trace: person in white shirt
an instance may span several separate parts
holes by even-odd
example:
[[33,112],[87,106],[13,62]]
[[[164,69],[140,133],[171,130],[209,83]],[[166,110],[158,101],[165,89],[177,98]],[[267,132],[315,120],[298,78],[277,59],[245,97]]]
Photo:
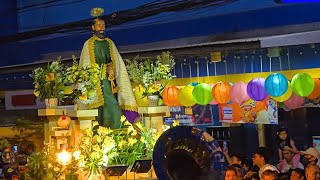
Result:
[[253,156],[253,165],[254,165],[258,166],[259,170],[259,177],[261,178],[262,173],[267,170],[270,170],[279,172],[276,167],[268,163],[272,156],[272,154],[271,150],[270,150],[265,147],[259,147],[256,151],[254,155]]
[[277,167],[281,173],[285,173],[287,172],[291,169],[295,169],[297,168],[304,169],[304,165],[303,167],[302,163],[298,162],[294,162],[293,159],[294,153],[292,151],[284,149],[282,152],[282,156],[283,158],[281,162],[277,165]]

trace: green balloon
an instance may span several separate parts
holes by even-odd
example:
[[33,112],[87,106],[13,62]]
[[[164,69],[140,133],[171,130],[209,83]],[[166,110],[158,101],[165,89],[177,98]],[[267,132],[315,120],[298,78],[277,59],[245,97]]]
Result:
[[309,95],[313,92],[314,88],[314,82],[311,76],[305,73],[298,73],[292,78],[291,85],[292,91],[299,96],[305,97]]
[[212,88],[209,84],[203,83],[199,83],[201,84],[196,85],[193,90],[192,94],[192,98],[196,103],[201,105],[205,105],[211,102],[213,98],[212,95]]
[[160,97],[158,101],[158,106],[162,106],[163,105],[163,101]]

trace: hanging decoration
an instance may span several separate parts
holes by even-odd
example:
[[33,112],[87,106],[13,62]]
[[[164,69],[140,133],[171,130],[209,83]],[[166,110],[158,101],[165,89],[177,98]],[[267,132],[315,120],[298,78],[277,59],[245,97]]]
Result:
[[215,85],[212,89],[212,95],[217,102],[221,104],[223,104],[227,103],[231,100],[230,93],[231,85],[227,82],[219,82],[215,84]]
[[179,103],[181,103],[183,106],[190,107],[196,104],[197,103],[193,100],[192,95],[192,94],[194,87],[195,86],[189,86],[191,85],[187,86],[186,86],[180,89],[178,93],[178,97]]
[[[212,100],[209,104],[211,105],[215,105],[219,104],[214,98],[214,96]],[[215,84],[211,84],[209,85],[213,88]]]
[[284,101],[284,104],[290,109],[296,109],[301,107],[301,106],[304,102],[304,98],[295,94],[296,93],[292,93],[291,97],[288,100]]
[[315,78],[313,79],[314,83],[314,88],[311,94],[307,96],[308,98],[313,100],[319,97],[320,95],[320,80],[317,78]]
[[230,92],[230,96],[232,100],[233,101],[239,104],[240,105],[241,105],[249,100],[250,98],[247,93],[247,85],[243,82],[241,81],[236,83],[231,87]]
[[265,79],[263,78],[254,78],[256,79],[252,79],[248,84],[247,89],[247,93],[250,98],[257,101],[261,101],[265,99],[268,95],[267,91],[266,91],[264,86],[265,84]]
[[288,87],[288,81],[286,77],[282,74],[278,73],[275,73],[268,76],[265,81],[265,88],[269,95],[273,96],[274,97],[278,97],[282,95],[287,91]]
[[193,90],[192,95],[193,100],[198,104],[203,105],[205,105],[212,101],[213,97],[212,96],[212,89],[210,85],[205,83],[201,83],[197,85],[196,85]]
[[171,107],[175,106],[179,106],[180,104],[179,105],[178,95],[179,89],[175,86],[170,86],[172,87],[167,87],[163,90],[162,94],[163,102],[164,104]]
[[64,110],[62,115],[61,115],[57,121],[57,126],[58,126],[64,129],[68,129],[71,122],[71,118],[70,117],[65,115]]
[[198,85],[199,84],[201,83],[198,82],[192,82],[188,85],[191,86],[193,86],[194,87]]
[[313,92],[314,88],[315,85],[313,80],[311,76],[305,73],[298,73],[292,78],[291,85],[292,91],[296,94],[300,96],[305,97],[309,95]]
[[282,95],[277,97],[272,97],[275,101],[279,102],[283,102],[287,100],[291,97],[292,93],[292,88],[291,90],[290,82],[288,82],[288,88],[286,92]]

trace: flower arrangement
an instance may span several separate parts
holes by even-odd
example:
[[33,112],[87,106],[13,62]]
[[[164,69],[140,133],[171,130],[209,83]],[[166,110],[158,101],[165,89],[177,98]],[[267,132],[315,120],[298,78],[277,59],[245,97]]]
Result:
[[92,128],[87,129],[83,131],[83,135],[80,140],[79,149],[80,154],[79,157],[79,166],[90,172],[90,174],[98,172],[100,168],[107,166],[109,161],[119,154],[115,151],[116,143],[112,137],[113,135],[113,130],[100,126],[99,127],[97,122],[94,122]]
[[129,123],[123,115],[121,118],[123,128],[121,129],[113,130],[100,126],[95,122],[93,127],[84,131],[80,141],[79,148],[80,155],[79,157],[80,167],[82,167],[91,173],[89,174],[97,172],[100,168],[105,167],[109,165],[123,165],[123,164],[131,166],[137,160],[144,158],[152,158],[153,148],[157,140],[160,135],[155,129],[147,129],[140,123],[133,124]]
[[133,83],[140,84],[146,88],[145,92],[143,93],[144,97],[151,95],[161,95],[162,90],[164,89],[167,84],[174,76],[170,73],[175,65],[174,57],[170,55],[170,52],[162,52],[162,54],[157,56],[155,61],[152,61],[149,59],[143,61],[139,60],[138,56],[133,59],[132,61],[128,60],[126,61],[128,74]]
[[45,145],[43,149],[43,151],[32,154],[28,157],[28,162],[26,165],[27,169],[28,167],[28,172],[27,176],[33,179],[40,180],[40,179],[55,180],[60,178],[66,171],[66,166],[59,163],[57,156],[58,152],[58,151],[54,145],[49,143],[45,143]]
[[58,98],[61,102],[65,97],[63,91],[64,90],[65,78],[64,79],[65,75],[64,67],[61,63],[61,57],[58,57],[58,59],[50,64],[49,64],[44,68],[40,67],[33,70],[31,75],[30,75],[33,79],[34,88],[34,92],[35,96],[40,98],[40,100],[43,100],[49,98]]
[[113,138],[116,143],[115,149],[119,152],[118,155],[114,157],[109,163],[113,165],[124,164],[131,166],[137,160],[142,158],[146,158],[150,159],[152,158],[153,148],[156,142],[160,135],[157,130],[152,128],[148,129],[143,125],[139,122],[132,125],[124,116],[121,119],[123,129],[118,131],[113,134]]
[[100,72],[100,68],[98,64],[91,64],[91,66],[83,67],[78,65],[78,63],[75,58],[76,57],[72,56],[74,61],[72,66],[67,68],[66,71],[67,82],[70,86],[66,89],[66,94],[71,94],[71,97],[74,101],[79,99],[80,100],[84,102],[84,104],[88,104],[90,101],[96,97],[95,90],[97,82],[101,79],[99,79]]

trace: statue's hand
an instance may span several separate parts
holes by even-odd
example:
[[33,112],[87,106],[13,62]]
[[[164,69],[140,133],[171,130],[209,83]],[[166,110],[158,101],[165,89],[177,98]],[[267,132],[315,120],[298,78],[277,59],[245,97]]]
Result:
[[109,77],[110,75],[114,76],[114,70],[112,65],[108,65],[107,68],[108,73]]

